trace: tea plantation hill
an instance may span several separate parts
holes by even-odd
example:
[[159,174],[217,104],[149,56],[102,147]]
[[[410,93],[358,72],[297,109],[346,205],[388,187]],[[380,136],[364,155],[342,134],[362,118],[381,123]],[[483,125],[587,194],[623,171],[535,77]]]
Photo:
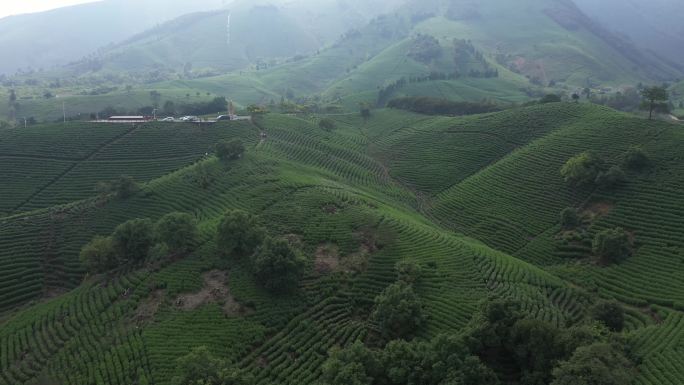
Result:
[[[641,360],[635,384],[680,384],[684,379],[680,352],[684,347],[682,235],[683,133],[681,125],[643,120],[594,105],[558,103],[461,118],[431,117],[390,110],[378,110],[366,121],[356,114],[328,116],[336,128],[327,131],[319,127],[320,116],[264,115],[252,123],[225,123],[199,133],[189,126],[144,125],[131,132],[125,127],[45,126],[39,131],[2,131],[0,146],[3,165],[17,162],[31,174],[3,171],[3,198],[24,193],[22,199],[5,204],[0,226],[0,384],[28,384],[45,375],[66,384],[169,384],[176,371],[176,359],[199,344],[253,374],[258,384],[309,384],[317,382],[329,349],[373,334],[378,327],[369,316],[375,296],[395,280],[394,264],[405,259],[420,264],[424,273],[415,288],[424,305],[428,320],[417,335],[426,338],[463,328],[485,298],[512,298],[521,302],[527,315],[564,327],[587,317],[589,307],[601,299],[616,298],[627,308],[625,337]],[[132,218],[157,218],[175,211],[192,213],[200,222],[201,246],[191,255],[162,264],[154,263],[142,268],[123,267],[108,277],[87,276],[77,257],[80,249],[96,234],[109,235],[116,226]],[[284,235],[303,250],[309,264],[307,276],[292,295],[269,295],[253,278],[244,261],[226,261],[219,256],[213,233],[225,210],[237,208],[256,214],[271,235]],[[614,165],[633,144],[650,153],[650,167],[627,172],[627,181],[613,189],[569,187],[558,172],[568,158],[590,149]],[[601,266],[593,261],[591,250],[580,242],[562,242],[558,213],[571,206],[589,214],[582,227],[588,238],[605,228],[624,227],[633,239],[633,256],[619,264]],[[138,193],[125,200],[92,196],[92,182],[109,179],[123,170],[122,163],[144,183]],[[247,148],[243,158],[225,163],[211,156],[193,164],[190,158],[220,138],[239,138]],[[222,294],[219,299],[204,294],[212,289]],[[45,159],[61,152],[64,159]]]

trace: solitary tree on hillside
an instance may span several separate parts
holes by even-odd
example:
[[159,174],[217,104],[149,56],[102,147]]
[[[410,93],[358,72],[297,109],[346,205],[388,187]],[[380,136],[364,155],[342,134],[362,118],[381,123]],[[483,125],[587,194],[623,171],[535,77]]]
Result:
[[10,122],[13,122],[16,118],[17,97],[16,93],[14,89],[11,89],[10,91],[8,103],[9,111],[8,118]]
[[218,158],[223,161],[230,160],[236,160],[242,157],[245,150],[244,146],[240,140],[234,139],[236,140],[227,141],[223,140],[216,144],[215,152]]
[[573,101],[576,103],[578,103],[580,99],[580,95],[576,93],[573,93],[572,96]]
[[655,86],[646,88],[642,92],[643,101],[642,104],[642,108],[649,111],[649,119],[653,119],[653,112],[669,112],[669,95],[667,89],[663,87]]
[[171,116],[175,115],[176,113],[176,107],[174,102],[169,100],[167,100],[164,104],[163,106],[163,110],[164,114]]
[[371,116],[371,109],[369,104],[367,103],[360,103],[360,114],[364,120],[365,121],[367,121]]
[[150,96],[153,103],[153,107],[156,109],[157,108],[159,108],[162,95],[158,91],[154,90],[152,91],[150,91]]

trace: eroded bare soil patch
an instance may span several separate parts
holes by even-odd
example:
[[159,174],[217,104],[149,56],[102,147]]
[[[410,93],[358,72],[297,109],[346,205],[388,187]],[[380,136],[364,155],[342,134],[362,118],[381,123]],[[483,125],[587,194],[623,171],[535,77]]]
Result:
[[203,305],[210,303],[215,303],[220,304],[225,314],[229,316],[243,315],[249,313],[250,309],[240,304],[231,294],[227,285],[228,279],[227,271],[213,270],[203,274],[204,286],[198,293],[184,294],[180,295],[175,301],[175,305],[179,308],[186,311],[194,310]]

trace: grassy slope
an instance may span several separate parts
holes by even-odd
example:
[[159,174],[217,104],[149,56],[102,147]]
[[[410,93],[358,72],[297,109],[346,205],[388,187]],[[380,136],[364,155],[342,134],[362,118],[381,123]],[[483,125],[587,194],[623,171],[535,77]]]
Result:
[[[531,315],[561,324],[581,317],[596,295],[615,296],[630,306],[628,335],[646,357],[638,383],[668,384],[659,367],[675,361],[679,339],[661,345],[662,336],[679,334],[681,314],[672,308],[680,298],[677,258],[681,258],[681,239],[675,235],[682,225],[675,213],[683,207],[676,199],[682,164],[676,150],[684,138],[677,126],[643,121],[599,107],[569,104],[558,104],[465,118],[428,117],[393,111],[380,111],[365,124],[357,115],[337,115],[337,129],[328,133],[317,128],[316,120],[273,115],[258,123],[270,135],[265,142],[257,141],[257,129],[229,131],[249,144],[246,158],[225,166],[211,159],[204,162],[216,179],[206,191],[194,183],[195,167],[187,168],[147,183],[143,192],[129,201],[90,201],[4,218],[0,223],[0,262],[3,267],[2,306],[4,310],[36,297],[78,287],[64,296],[6,315],[0,337],[4,360],[0,360],[0,383],[21,383],[43,371],[74,384],[102,381],[122,385],[143,378],[165,385],[173,374],[173,359],[199,343],[253,371],[260,383],[313,383],[328,348],[360,338],[374,328],[367,319],[370,300],[393,279],[392,265],[405,257],[422,263],[426,275],[418,286],[430,318],[424,336],[458,328],[467,322],[478,301],[490,295],[520,298]],[[261,215],[272,234],[297,234],[310,260],[319,244],[337,244],[344,262],[370,244],[379,245],[361,274],[308,275],[297,295],[273,298],[260,290],[241,264],[220,262],[209,236],[220,214],[227,208],[244,208]],[[207,242],[194,255],[162,269],[124,272],[106,284],[94,279],[79,286],[82,273],[76,259],[77,249],[95,233],[106,234],[117,224],[131,217],[157,217],[174,210],[191,211],[200,219]],[[635,257],[618,267],[600,268],[587,263],[567,263],[558,256],[553,237],[559,209],[593,200],[603,202],[609,199],[614,210],[594,223],[592,232],[613,223],[635,230],[639,249]],[[648,174],[632,175],[629,184],[616,192],[572,192],[559,181],[558,168],[572,154],[592,147],[612,160],[634,142],[645,145],[657,162]],[[229,283],[232,294],[253,311],[227,317],[215,303],[190,311],[181,311],[173,304],[178,295],[202,288],[201,272],[217,267],[230,270]],[[644,300],[654,303],[664,321],[661,325],[640,311]],[[125,146],[133,150],[141,144],[154,153],[163,142],[141,137]],[[155,314],[143,317],[151,303],[161,303]],[[635,271],[645,271],[649,283],[636,278]]]

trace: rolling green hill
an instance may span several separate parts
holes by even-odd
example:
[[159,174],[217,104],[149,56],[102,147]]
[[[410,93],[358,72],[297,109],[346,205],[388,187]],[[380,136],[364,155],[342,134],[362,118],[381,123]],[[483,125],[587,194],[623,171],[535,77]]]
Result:
[[[26,205],[9,202],[0,223],[0,384],[27,384],[44,374],[65,384],[168,384],[176,372],[175,359],[201,344],[254,375],[257,384],[312,384],[318,380],[329,349],[372,335],[377,327],[369,316],[373,298],[394,280],[394,263],[409,259],[423,267],[423,278],[415,285],[428,317],[418,336],[426,338],[463,328],[486,298],[513,298],[524,304],[525,314],[563,327],[585,319],[589,307],[601,298],[616,298],[627,308],[626,330],[622,334],[641,362],[634,384],[677,384],[683,380],[678,352],[682,349],[682,256],[681,148],[684,138],[680,125],[647,121],[588,104],[558,103],[461,118],[430,117],[391,110],[378,110],[366,121],[356,114],[327,116],[336,122],[333,130],[320,129],[318,116],[265,115],[250,123],[227,123],[203,130],[180,126],[144,125],[132,131],[124,126],[43,126],[31,131],[1,131],[0,160],[7,170],[19,159],[35,163],[2,176],[6,191],[30,194]],[[81,247],[96,234],[109,234],[115,226],[131,218],[156,218],[173,211],[191,212],[200,222],[202,246],[191,255],[160,265],[121,269],[107,277],[86,276],[77,256]],[[292,295],[273,296],[261,288],[243,262],[220,259],[212,234],[223,211],[237,207],[258,214],[271,235],[285,235],[301,247],[309,264],[307,276]],[[626,182],[614,188],[576,189],[564,183],[558,171],[568,158],[591,149],[615,165],[631,145],[640,145],[652,156],[649,169],[628,172]],[[593,262],[590,250],[581,243],[562,241],[558,216],[564,207],[574,207],[588,214],[587,237],[612,226],[625,227],[634,239],[634,256],[619,264],[604,267]],[[104,164],[140,171],[143,189],[128,200],[90,196],[90,181],[116,173]],[[219,138],[239,138],[248,146],[244,158],[224,164],[211,156],[186,167],[176,159],[194,156]],[[215,289],[218,281],[223,300],[200,296],[203,290]],[[45,168],[39,165],[47,145],[53,148]],[[210,176],[208,185],[197,183],[199,174]],[[48,191],[35,181],[51,181]]]

